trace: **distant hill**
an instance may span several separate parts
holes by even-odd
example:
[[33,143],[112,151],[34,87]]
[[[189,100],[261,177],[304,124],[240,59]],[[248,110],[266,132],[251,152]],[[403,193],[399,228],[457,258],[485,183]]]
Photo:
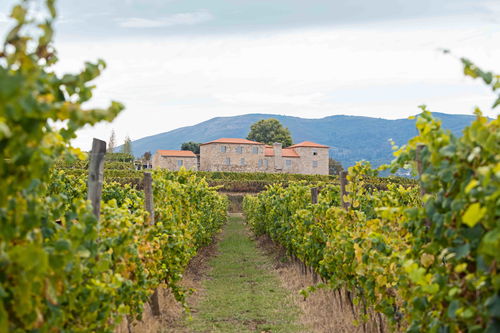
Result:
[[[252,124],[260,119],[276,118],[286,127],[290,129],[294,142],[311,141],[331,146],[330,156],[341,162],[344,167],[353,165],[356,161],[365,160],[369,161],[375,166],[390,162],[393,158],[389,139],[393,140],[399,145],[406,143],[410,138],[416,135],[415,120],[405,119],[389,120],[385,119],[356,116],[335,115],[319,119],[308,119],[288,116],[264,114],[247,114],[239,116],[214,118],[198,124],[139,139],[132,142],[133,154],[139,157],[146,151],[154,152],[159,149],[180,149],[181,144],[187,141],[206,142],[223,137],[245,138]],[[460,135],[462,129],[473,121],[474,116],[433,113],[435,117],[441,119],[444,128],[451,130],[455,135]]]

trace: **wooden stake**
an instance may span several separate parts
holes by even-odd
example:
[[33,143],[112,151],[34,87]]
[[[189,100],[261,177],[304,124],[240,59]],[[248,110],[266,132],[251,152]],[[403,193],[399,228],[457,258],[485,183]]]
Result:
[[90,156],[89,170],[88,183],[88,195],[87,197],[91,202],[93,209],[93,213],[99,221],[100,213],[100,204],[102,193],[103,176],[104,164],[104,158],[106,151],[106,142],[95,138],[93,139],[92,150]]
[[145,208],[146,210],[149,214],[149,221],[150,225],[154,225],[155,221],[154,206],[153,192],[152,185],[152,176],[150,172],[144,172],[144,184],[145,204]]
[[151,296],[150,299],[150,303],[152,314],[155,316],[160,316],[161,313],[159,301],[159,292],[157,287],[154,292]]
[[318,199],[319,189],[317,187],[313,187],[312,189],[311,187],[311,200],[312,204],[316,204],[318,203]]
[[349,193],[347,192],[346,191],[346,187],[348,183],[347,178],[347,173],[346,171],[342,171],[340,174],[340,188],[341,204],[342,206],[346,211],[349,207],[349,203],[344,201],[344,195],[346,195]]

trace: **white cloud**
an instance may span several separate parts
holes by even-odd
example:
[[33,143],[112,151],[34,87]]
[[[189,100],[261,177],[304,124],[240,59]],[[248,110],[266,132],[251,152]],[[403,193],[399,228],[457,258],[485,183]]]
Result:
[[397,22],[390,26],[384,25],[313,29],[259,34],[176,37],[64,43],[58,46],[60,60],[58,71],[65,72],[80,69],[84,60],[104,58],[109,66],[96,82],[97,88],[92,105],[103,106],[113,99],[123,102],[127,108],[113,124],[104,124],[80,132],[75,144],[88,150],[93,136],[108,140],[112,127],[116,130],[120,143],[127,134],[135,139],[190,125],[219,116],[229,116],[248,113],[271,113],[313,118],[342,114],[390,118],[403,118],[419,112],[418,105],[427,104],[430,110],[438,112],[471,114],[475,105],[481,106],[488,116],[495,116],[499,111],[490,109],[494,96],[480,81],[464,78],[459,60],[435,50],[439,47],[450,48],[455,56],[466,56],[483,68],[499,72],[500,47],[496,42],[500,37],[500,30],[491,30],[491,26],[461,26],[435,25],[427,22]]
[[9,21],[9,17],[4,13],[0,12],[0,23],[5,23]]
[[157,19],[139,18],[135,17],[129,18],[117,19],[118,24],[120,27],[131,28],[148,28],[167,27],[179,25],[194,25],[203,23],[211,20],[214,18],[212,14],[206,11],[197,11],[199,12],[181,13],[171,15],[167,17]]
[[233,94],[218,93],[214,94],[214,97],[221,102],[231,104],[242,105],[240,104],[255,105],[284,105],[307,106],[319,103],[324,96],[320,93],[313,93],[305,95],[297,94],[299,95],[291,95],[275,93],[257,92],[240,92]]

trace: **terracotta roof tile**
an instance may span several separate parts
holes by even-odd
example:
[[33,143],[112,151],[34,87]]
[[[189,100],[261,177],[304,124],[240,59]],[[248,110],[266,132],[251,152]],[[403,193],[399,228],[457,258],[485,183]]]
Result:
[[327,146],[319,144],[309,141],[305,141],[291,146],[288,148],[305,147],[322,148],[329,148],[329,146]]
[[[288,147],[282,149],[282,155],[283,157],[296,158],[300,157],[295,150],[295,149]],[[272,146],[267,146],[266,144],[265,151],[265,156],[274,156],[274,150]]]
[[219,139],[204,143],[202,145],[214,143],[218,143],[237,144],[254,144],[263,145],[263,144],[258,142],[245,139],[237,138],[219,138]]
[[174,150],[158,150],[157,152],[162,156],[181,157],[191,157],[196,158],[196,156],[192,151]]

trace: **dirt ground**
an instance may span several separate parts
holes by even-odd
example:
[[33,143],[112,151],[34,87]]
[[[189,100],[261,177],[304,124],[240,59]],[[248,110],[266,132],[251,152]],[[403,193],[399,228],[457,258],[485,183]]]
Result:
[[[181,306],[174,298],[170,291],[164,288],[159,288],[158,292],[161,315],[157,316],[153,316],[150,304],[145,305],[143,316],[141,321],[134,320],[130,322],[126,317],[115,331],[117,333],[147,333],[151,332],[172,333],[185,333],[190,332],[183,325],[185,314]],[[199,253],[193,258],[185,271],[181,285],[187,289],[193,289],[196,291],[189,295],[187,301],[191,306],[197,303],[204,293],[201,282],[206,278],[206,273],[208,270],[208,260],[216,255],[218,239],[216,238],[212,244],[204,248],[200,249]]]
[[[388,332],[387,325],[382,316],[369,312],[371,320],[364,324],[355,325],[356,320],[364,313],[359,307],[353,305],[345,291],[334,291],[326,288],[315,291],[305,298],[300,294],[300,290],[320,282],[317,276],[299,262],[288,257],[283,248],[277,245],[266,236],[255,238],[249,231],[249,236],[256,241],[258,247],[273,259],[273,269],[283,287],[291,292],[294,303],[301,309],[300,322],[308,328],[308,332],[327,333],[333,332],[346,333],[377,333]],[[161,312],[160,316],[153,316],[150,306],[146,304],[142,321],[129,322],[126,317],[115,333],[143,333],[148,332],[171,333],[187,333],[191,331],[185,327],[185,314],[182,308],[167,289],[159,289],[159,297]],[[196,290],[188,298],[188,302],[193,308],[204,296],[204,291],[202,287],[202,281],[207,278],[209,268],[208,261],[217,254],[218,242],[221,238],[220,234],[213,244],[201,249],[197,256],[193,258],[184,275],[182,286]]]
[[301,262],[295,261],[287,256],[285,250],[281,247],[277,245],[267,236],[262,236],[255,239],[260,247],[270,256],[274,257],[274,268],[281,281],[282,285],[289,290],[295,295],[294,302],[302,309],[301,321],[304,325],[311,328],[312,332],[323,333],[329,333],[333,332],[344,333],[354,333],[358,332],[363,333],[381,333],[387,331],[387,326],[382,317],[372,312],[368,313],[373,319],[364,324],[355,325],[356,320],[358,320],[363,313],[362,309],[354,305],[349,301],[348,294],[344,291],[335,291],[328,289],[320,289],[310,293],[308,297],[304,298],[300,293],[302,289],[316,284],[320,282],[318,276],[303,266]]

